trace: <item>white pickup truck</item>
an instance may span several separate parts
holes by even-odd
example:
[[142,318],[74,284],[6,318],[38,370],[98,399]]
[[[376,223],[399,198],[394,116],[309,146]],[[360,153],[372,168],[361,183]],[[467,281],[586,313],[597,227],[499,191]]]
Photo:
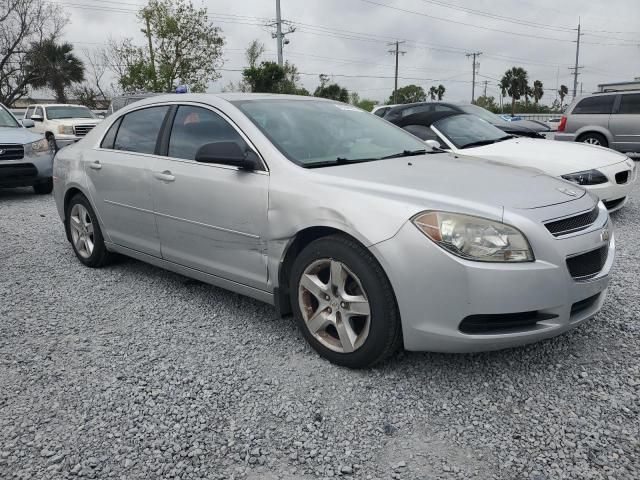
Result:
[[67,145],[78,141],[84,136],[101,121],[91,110],[84,106],[78,105],[56,104],[35,104],[28,107],[24,115],[24,119],[28,119],[34,122],[33,130],[44,134],[49,142],[51,149],[56,150]]

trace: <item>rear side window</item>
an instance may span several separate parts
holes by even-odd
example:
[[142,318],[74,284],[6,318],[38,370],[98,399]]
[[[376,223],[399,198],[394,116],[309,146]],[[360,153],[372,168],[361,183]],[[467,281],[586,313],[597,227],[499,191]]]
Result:
[[382,117],[391,109],[388,107],[384,108],[380,108],[373,113],[377,116]]
[[101,148],[109,149],[113,149],[116,135],[119,126],[122,120],[122,117],[117,120],[113,124],[109,129],[103,139],[101,143]]
[[627,94],[621,96],[621,101],[619,110],[618,114],[640,114],[640,94]]
[[596,96],[585,98],[578,103],[571,113],[574,114],[611,114],[615,98],[615,95],[596,95]]
[[424,125],[407,125],[402,128],[423,140],[434,140],[439,141],[437,135],[428,127]]
[[154,154],[158,135],[161,129],[164,118],[169,108],[168,106],[157,106],[134,111],[125,115],[121,120],[114,144],[114,149],[117,150],[141,153]]
[[180,106],[176,114],[171,131],[168,153],[169,157],[191,160],[195,160],[195,155],[199,148],[208,143],[223,142],[237,142],[243,150],[247,148],[245,141],[231,125],[219,115],[205,108],[189,106]]

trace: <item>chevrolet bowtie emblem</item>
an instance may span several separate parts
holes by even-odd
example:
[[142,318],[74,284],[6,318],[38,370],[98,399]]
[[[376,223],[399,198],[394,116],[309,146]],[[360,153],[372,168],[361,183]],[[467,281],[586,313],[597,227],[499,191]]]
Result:
[[600,235],[601,241],[606,242],[608,242],[610,238],[610,234],[608,228],[604,228],[606,229],[603,229]]
[[7,150],[1,149],[0,150],[0,155],[3,155],[6,151]]

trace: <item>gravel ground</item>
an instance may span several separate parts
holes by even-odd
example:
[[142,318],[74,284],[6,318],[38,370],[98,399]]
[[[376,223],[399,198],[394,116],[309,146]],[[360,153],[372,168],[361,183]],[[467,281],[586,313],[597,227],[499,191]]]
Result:
[[588,324],[558,338],[528,347],[484,354],[464,355],[401,353],[381,367],[367,371],[351,371],[328,364],[307,347],[291,320],[277,319],[273,307],[125,258],[102,270],[86,269],[76,260],[66,240],[51,197],[34,196],[29,190],[0,190],[0,478],[39,479],[76,477],[134,479],[168,478],[247,479],[366,478],[635,479],[640,478],[640,260],[640,183],[628,207],[614,216],[619,250],[609,295],[602,312]]

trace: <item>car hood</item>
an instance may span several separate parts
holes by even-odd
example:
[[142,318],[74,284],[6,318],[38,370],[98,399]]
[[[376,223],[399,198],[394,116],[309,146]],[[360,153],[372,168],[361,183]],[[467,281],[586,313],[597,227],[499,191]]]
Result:
[[461,150],[461,153],[478,158],[500,162],[515,166],[536,168],[550,175],[556,176],[603,167],[619,163],[626,160],[626,156],[612,150],[580,143],[562,142],[550,140],[524,138],[520,137],[488,145]]
[[[523,209],[536,208],[573,201],[585,195],[585,190],[531,169],[513,167],[505,164],[445,153],[383,160],[324,168],[314,171],[322,174],[318,179],[334,186],[339,185],[350,190],[358,190],[393,199],[417,203],[429,208],[434,204],[457,206],[482,204],[491,207]],[[564,193],[568,188],[573,191],[573,195]]]
[[39,140],[43,138],[43,135],[32,132],[25,128],[0,127],[0,143],[22,144],[26,144],[34,142]]

